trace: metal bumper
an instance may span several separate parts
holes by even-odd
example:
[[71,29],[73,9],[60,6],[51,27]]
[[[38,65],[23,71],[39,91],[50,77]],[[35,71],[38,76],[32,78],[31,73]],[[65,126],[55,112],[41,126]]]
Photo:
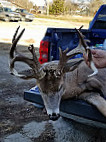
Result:
[[9,17],[10,20],[15,21],[20,21],[20,17]]

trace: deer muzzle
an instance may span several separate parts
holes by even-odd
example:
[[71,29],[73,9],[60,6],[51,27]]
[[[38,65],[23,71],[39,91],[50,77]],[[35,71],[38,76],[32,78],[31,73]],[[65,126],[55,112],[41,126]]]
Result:
[[58,120],[59,116],[60,118],[59,110],[61,98],[64,92],[64,89],[62,88],[61,87],[60,91],[53,93],[55,92],[49,93],[51,94],[46,94],[42,93],[42,96],[46,110],[48,115],[50,119],[51,120],[56,121],[54,120]]
[[52,113],[52,115],[49,114],[49,119],[53,121],[59,120],[58,119],[60,116],[60,114]]

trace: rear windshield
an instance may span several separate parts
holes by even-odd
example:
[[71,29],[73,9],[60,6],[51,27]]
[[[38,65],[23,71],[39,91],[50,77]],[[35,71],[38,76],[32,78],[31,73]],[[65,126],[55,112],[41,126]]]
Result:
[[24,13],[28,13],[27,10],[23,9],[21,9],[21,12]]
[[9,8],[6,8],[5,6],[4,11],[7,12],[11,12],[13,11]]
[[106,21],[106,7],[104,7],[99,14],[97,20],[99,20]]
[[100,12],[95,23],[93,27],[95,29],[106,29],[106,6],[104,7],[103,8]]

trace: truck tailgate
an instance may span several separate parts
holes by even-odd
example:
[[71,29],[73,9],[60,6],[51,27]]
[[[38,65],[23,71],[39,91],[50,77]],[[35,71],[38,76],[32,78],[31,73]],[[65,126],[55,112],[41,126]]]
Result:
[[[89,125],[89,123],[93,125],[96,123],[96,126],[103,127],[105,127],[106,129],[106,118],[93,106],[82,100],[72,99],[70,100],[62,100],[60,106],[60,112],[61,116],[71,119],[73,119],[77,121],[79,121],[83,123],[85,122],[86,124],[88,123]],[[28,91],[24,92],[24,99],[31,102],[38,104],[38,108],[39,106],[43,108],[44,106],[44,104],[42,98],[38,89],[38,87],[34,87],[36,88],[31,89]]]

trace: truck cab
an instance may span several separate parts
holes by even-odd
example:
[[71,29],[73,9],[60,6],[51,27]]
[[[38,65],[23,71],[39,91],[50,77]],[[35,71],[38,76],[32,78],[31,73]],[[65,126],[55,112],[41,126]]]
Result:
[[99,30],[97,29],[106,30],[106,5],[102,5],[98,11],[97,12],[93,19],[90,23],[89,28],[89,30],[95,30],[93,29]]

